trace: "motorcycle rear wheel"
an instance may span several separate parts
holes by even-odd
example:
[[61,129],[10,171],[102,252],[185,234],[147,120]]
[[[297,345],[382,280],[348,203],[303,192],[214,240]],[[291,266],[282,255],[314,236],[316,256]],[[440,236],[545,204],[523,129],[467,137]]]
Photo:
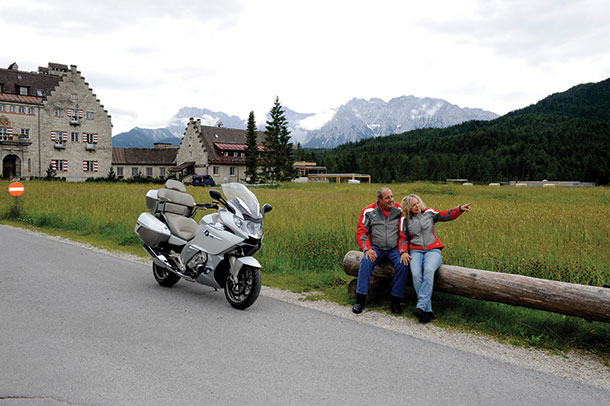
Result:
[[168,270],[153,263],[153,275],[156,281],[162,286],[167,287],[171,287],[177,283],[181,277]]
[[260,293],[261,287],[261,277],[259,269],[248,266],[243,266],[240,271],[237,278],[238,282],[237,284],[233,283],[230,271],[227,275],[225,290],[225,296],[228,302],[235,308],[243,310],[251,306],[257,299]]

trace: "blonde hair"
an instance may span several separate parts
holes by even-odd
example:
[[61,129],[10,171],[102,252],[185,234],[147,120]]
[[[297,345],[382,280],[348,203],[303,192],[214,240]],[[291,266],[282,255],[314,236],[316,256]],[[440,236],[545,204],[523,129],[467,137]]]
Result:
[[411,203],[413,199],[417,200],[419,202],[422,213],[426,208],[426,207],[423,201],[418,195],[414,194],[409,194],[402,199],[401,204],[402,213],[404,217],[408,220],[411,219],[411,209],[413,205]]

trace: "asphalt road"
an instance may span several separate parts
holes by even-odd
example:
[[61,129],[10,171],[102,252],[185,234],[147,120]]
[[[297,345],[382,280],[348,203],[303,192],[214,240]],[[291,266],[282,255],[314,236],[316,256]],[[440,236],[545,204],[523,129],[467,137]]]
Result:
[[151,267],[0,225],[0,405],[293,405],[307,404],[342,405],[610,405],[610,392],[554,376],[525,369],[382,329],[264,297],[244,312],[229,307],[222,291],[183,281],[170,289],[161,287],[153,280]]

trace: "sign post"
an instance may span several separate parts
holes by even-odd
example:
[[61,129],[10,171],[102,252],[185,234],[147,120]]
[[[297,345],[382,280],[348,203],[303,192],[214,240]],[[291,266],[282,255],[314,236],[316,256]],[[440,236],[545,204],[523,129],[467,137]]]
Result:
[[18,197],[22,195],[24,191],[25,190],[24,185],[19,182],[13,182],[9,185],[8,190],[11,195],[15,197],[16,201],[16,210],[18,211],[19,207],[18,206]]

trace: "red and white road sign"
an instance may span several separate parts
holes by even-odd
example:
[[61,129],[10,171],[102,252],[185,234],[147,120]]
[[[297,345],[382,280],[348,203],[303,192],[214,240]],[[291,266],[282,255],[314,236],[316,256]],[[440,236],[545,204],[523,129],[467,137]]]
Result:
[[14,182],[9,185],[8,190],[11,195],[17,197],[23,194],[25,189],[23,185],[24,184],[22,184],[18,182]]

